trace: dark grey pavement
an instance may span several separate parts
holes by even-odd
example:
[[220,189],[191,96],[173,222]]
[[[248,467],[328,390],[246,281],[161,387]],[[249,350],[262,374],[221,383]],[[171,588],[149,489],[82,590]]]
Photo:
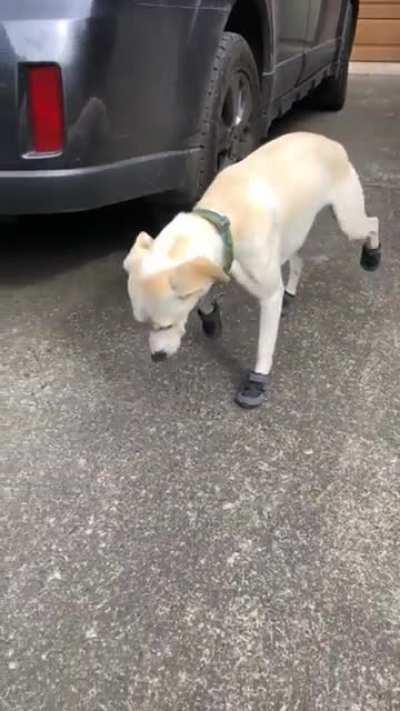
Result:
[[269,404],[258,412],[244,413],[231,402],[242,368],[251,366],[256,343],[257,307],[234,286],[223,294],[224,338],[217,345],[204,342],[196,317],[177,358],[157,366],[150,362],[144,330],[133,323],[120,264],[137,228],[150,225],[158,218],[137,205],[96,214],[1,226],[0,301],[1,316],[0,581],[0,711],[394,711],[400,709],[400,235],[400,77],[382,78],[352,78],[347,110],[337,115],[298,110],[274,129],[276,133],[303,127],[343,140],[364,180],[369,214],[380,216],[384,263],[379,273],[368,275],[359,268],[360,248],[341,237],[330,213],[320,215],[307,249],[309,257],[295,311],[282,325]]

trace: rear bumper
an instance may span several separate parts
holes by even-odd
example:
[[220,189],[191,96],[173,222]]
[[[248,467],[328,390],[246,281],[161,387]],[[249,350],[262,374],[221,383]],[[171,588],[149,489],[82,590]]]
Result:
[[111,204],[125,201],[145,195],[180,189],[190,174],[197,151],[193,149],[184,151],[169,152],[125,160],[116,163],[88,168],[26,171],[0,171],[0,214],[10,215],[75,211],[92,209]]

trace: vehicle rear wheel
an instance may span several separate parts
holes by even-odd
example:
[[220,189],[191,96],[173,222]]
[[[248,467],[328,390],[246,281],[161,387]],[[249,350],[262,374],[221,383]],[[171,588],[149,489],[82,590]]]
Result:
[[202,113],[200,129],[196,142],[200,149],[193,177],[188,186],[178,197],[185,203],[192,205],[199,199],[215,175],[225,167],[242,159],[260,144],[262,132],[262,121],[260,81],[255,61],[250,47],[242,37],[236,33],[224,32],[216,54]]
[[351,3],[348,2],[345,13],[342,34],[342,39],[339,53],[337,69],[334,75],[325,79],[317,89],[312,97],[312,102],[314,107],[321,110],[338,111],[342,109],[345,103],[347,91],[349,66],[354,30],[354,23]]

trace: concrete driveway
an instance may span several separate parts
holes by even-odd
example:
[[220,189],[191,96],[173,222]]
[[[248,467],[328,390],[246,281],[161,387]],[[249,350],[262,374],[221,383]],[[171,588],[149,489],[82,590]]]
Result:
[[231,402],[242,369],[252,365],[257,329],[257,307],[234,286],[223,295],[224,337],[217,345],[204,341],[195,316],[179,357],[157,366],[150,362],[144,330],[133,324],[120,262],[139,227],[153,229],[159,217],[136,205],[90,215],[1,225],[0,302],[1,341],[0,604],[0,711],[393,711],[400,708],[400,241],[400,78],[352,78],[347,109],[338,115],[298,110],[274,128],[275,134],[304,127],[343,140],[364,180],[369,214],[380,216],[384,261],[381,271],[369,276],[359,268],[360,249],[344,240],[329,213],[320,216],[307,249],[309,257],[295,311],[282,325],[269,404],[253,414],[241,411]]

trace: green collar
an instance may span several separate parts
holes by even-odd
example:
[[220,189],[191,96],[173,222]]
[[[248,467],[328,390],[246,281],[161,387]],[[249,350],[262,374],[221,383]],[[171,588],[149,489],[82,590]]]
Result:
[[211,210],[199,208],[195,208],[192,212],[197,215],[203,218],[215,226],[223,242],[225,250],[224,271],[229,274],[234,258],[234,248],[229,219],[223,215]]

